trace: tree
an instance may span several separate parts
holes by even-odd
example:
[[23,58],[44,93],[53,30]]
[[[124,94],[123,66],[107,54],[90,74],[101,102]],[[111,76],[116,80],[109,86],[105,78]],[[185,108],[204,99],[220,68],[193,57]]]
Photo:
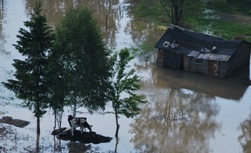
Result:
[[48,59],[49,60],[48,67],[48,74],[46,79],[47,79],[49,89],[48,91],[48,95],[49,107],[52,108],[54,116],[54,130],[56,129],[56,125],[58,122],[58,128],[61,128],[61,122],[64,109],[64,107],[66,104],[65,97],[66,99],[67,91],[67,85],[66,83],[64,70],[62,64],[63,66],[63,61],[60,60],[60,51],[58,51],[54,45],[52,48],[51,52]]
[[17,44],[14,44],[15,48],[26,58],[24,60],[14,59],[14,63],[13,66],[15,67],[16,71],[14,75],[16,79],[10,79],[6,82],[3,83],[5,87],[12,91],[16,94],[18,98],[23,99],[26,106],[32,109],[35,116],[37,120],[37,133],[40,134],[40,117],[46,112],[45,109],[47,106],[47,94],[48,88],[47,84],[45,80],[46,74],[46,69],[48,62],[48,54],[52,45],[54,38],[53,33],[51,29],[47,24],[46,17],[42,15],[41,5],[37,4],[32,13],[30,21],[23,22],[26,28],[27,26],[27,30],[22,28],[19,31],[18,39]]
[[110,87],[109,79],[111,75],[111,62],[109,57],[110,51],[106,48],[101,35],[100,29],[97,24],[91,13],[88,9],[75,9],[68,11],[56,29],[56,35],[55,48],[58,52],[57,55],[62,67],[64,74],[64,78],[67,90],[66,92],[66,100],[69,101],[71,106],[73,106],[73,116],[76,116],[76,108],[85,106],[90,112],[100,109],[104,109],[105,105],[107,101],[107,92],[109,85]]
[[184,21],[186,15],[188,15],[188,14],[197,16],[200,14],[202,6],[202,2],[199,0],[159,0],[159,1],[165,12],[170,20],[172,24],[178,25],[182,25]]
[[[140,89],[139,80],[140,82],[139,77],[135,74],[135,70],[133,69],[129,70],[129,72],[127,72],[126,68],[128,65],[129,61],[133,59],[133,58],[130,54],[129,50],[125,48],[126,49],[122,49],[119,53],[119,59],[117,59],[118,55],[116,54],[114,55],[113,60],[115,61],[114,66],[113,73],[115,78],[113,82],[112,80],[112,87],[110,93],[110,99],[112,103],[112,108],[113,106],[116,122],[116,130],[115,137],[119,138],[118,137],[119,126],[118,119],[120,115],[123,115],[129,118],[133,117],[140,113],[140,109],[138,106],[139,104],[146,103],[145,96],[134,93],[139,89]],[[124,95],[126,96],[122,96],[122,94]]]

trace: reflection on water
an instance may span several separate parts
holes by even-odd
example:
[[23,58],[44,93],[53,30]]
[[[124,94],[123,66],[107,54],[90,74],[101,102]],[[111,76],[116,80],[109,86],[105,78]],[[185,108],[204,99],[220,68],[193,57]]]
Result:
[[[65,1],[59,0],[41,0],[42,5],[45,16],[46,15],[48,22],[51,26],[54,26],[58,24],[66,12],[68,10],[74,8],[81,7],[85,7],[89,9],[93,12],[94,16],[102,30],[106,43],[109,48],[114,49],[115,45],[116,45],[115,34],[118,27],[117,28],[116,22],[118,21],[119,22],[121,18],[121,8],[118,0],[63,0]],[[25,5],[27,13],[28,14],[29,14],[36,4],[36,1],[32,0],[27,0]]]
[[[90,9],[93,13],[97,20],[100,27],[101,27],[105,41],[109,49],[114,50],[119,50],[125,47],[130,48],[134,47],[138,47],[142,42],[148,40],[151,45],[157,41],[162,34],[163,30],[152,29],[154,28],[152,24],[149,24],[141,20],[137,20],[132,18],[132,14],[128,11],[128,7],[132,5],[131,4],[130,0],[81,0],[63,0],[65,1],[59,0],[41,0],[42,5],[44,13],[47,16],[48,22],[52,27],[58,24],[67,10],[74,8],[81,7],[86,7]],[[31,11],[34,7],[37,1],[31,0],[26,0],[25,5],[27,16]],[[151,35],[151,38],[147,37]]]
[[131,141],[135,144],[135,149],[140,152],[148,153],[155,152],[163,153],[167,151],[171,153],[181,152],[182,153],[189,152],[193,153],[197,152],[201,152],[205,153],[210,152],[210,149],[208,143],[210,139],[214,136],[215,131],[219,129],[220,125],[215,119],[218,114],[219,110],[217,103],[213,102],[214,98],[206,94],[197,92],[190,91],[183,89],[176,89],[168,88],[164,91],[158,92],[151,96],[151,101],[148,105],[144,106],[142,112],[131,125],[132,127],[131,132],[134,136]]
[[155,62],[156,60],[156,54],[154,54],[151,60],[146,62],[144,60],[140,60],[136,66],[139,72],[143,72],[143,70],[149,73],[144,73],[140,74],[143,78],[144,81],[143,86],[147,86],[147,88],[152,90],[154,89],[158,90],[159,89],[166,89],[170,88],[175,89],[184,89],[191,90],[195,92],[204,93],[212,97],[219,97],[227,99],[240,100],[245,93],[248,87],[248,71],[249,67],[247,66],[243,68],[236,72],[233,76],[223,79],[207,76],[192,73],[184,71],[165,68],[156,66]]
[[85,152],[89,150],[90,152],[91,148],[91,145],[86,144],[79,142],[69,142],[71,143],[67,143],[69,144],[67,145],[69,149],[69,153],[76,153],[82,151],[80,152]]
[[238,138],[239,141],[244,153],[250,153],[251,151],[251,116],[249,116],[249,118],[244,121],[240,124],[241,134]]
[[200,92],[205,93],[211,96],[216,96],[228,99],[240,100],[241,98],[244,94],[248,86],[248,67],[244,67],[244,68],[237,72],[237,74],[228,78],[224,79],[213,78],[211,77],[199,75],[183,71],[179,71],[173,70],[170,69],[166,70],[163,68],[159,68],[155,67],[154,69],[158,69],[160,70],[155,72],[158,76],[157,80],[158,84],[160,84],[164,85],[163,82],[167,83],[169,87],[176,88],[183,88],[195,91],[196,92]]
[[[167,151],[171,153],[203,152],[204,153],[212,152],[212,148],[210,148],[210,141],[214,138],[215,134],[222,129],[222,124],[217,119],[220,111],[220,107],[216,100],[218,96],[225,99],[231,99],[239,102],[244,95],[248,87],[248,66],[239,71],[232,77],[225,79],[220,79],[196,74],[183,71],[163,68],[155,65],[155,56],[149,61],[145,61],[141,59],[134,64],[143,80],[142,85],[142,92],[146,93],[150,102],[144,106],[142,112],[131,125],[132,129],[130,131],[133,135],[132,141],[135,145],[135,149],[139,152],[149,153],[152,152],[158,152],[162,153]],[[245,147],[250,146],[251,138],[251,132],[248,134],[247,125],[248,121],[244,121],[244,130],[242,124],[241,126],[245,136],[240,136],[240,139],[247,140],[241,145]],[[249,127],[251,127],[250,120],[249,122]]]

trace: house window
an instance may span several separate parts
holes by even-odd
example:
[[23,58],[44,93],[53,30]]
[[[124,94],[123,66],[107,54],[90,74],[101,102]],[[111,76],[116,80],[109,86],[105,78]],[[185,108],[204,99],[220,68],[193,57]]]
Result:
[[194,64],[204,64],[206,62],[202,59],[194,59],[193,62],[194,60]]

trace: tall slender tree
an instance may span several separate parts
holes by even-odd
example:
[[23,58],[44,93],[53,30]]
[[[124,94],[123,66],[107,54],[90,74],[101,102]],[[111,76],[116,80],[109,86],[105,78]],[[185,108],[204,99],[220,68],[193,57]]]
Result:
[[109,80],[111,73],[110,51],[106,48],[99,28],[96,21],[89,10],[85,8],[79,8],[68,11],[56,29],[56,34],[55,49],[61,54],[57,54],[58,58],[61,62],[64,73],[65,81],[66,86],[67,84],[67,93],[66,97],[70,104],[73,108],[73,116],[77,115],[76,114],[76,109],[80,107],[85,107],[91,112],[101,108],[104,109],[107,99],[107,90],[110,85]]
[[19,33],[17,36],[18,39],[17,44],[14,44],[15,48],[24,56],[24,60],[14,59],[13,65],[16,70],[14,75],[16,79],[11,79],[3,83],[5,87],[12,91],[16,94],[18,98],[23,99],[26,106],[33,110],[33,112],[37,120],[37,133],[40,134],[40,119],[45,112],[45,108],[47,108],[47,102],[48,86],[46,82],[46,76],[48,60],[48,54],[51,48],[54,38],[52,30],[47,24],[46,16],[42,15],[41,5],[38,2],[35,8],[34,8],[29,21],[24,22],[24,24],[27,29],[20,28]]
[[112,87],[110,91],[110,100],[111,100],[114,111],[116,122],[116,130],[115,137],[118,138],[119,126],[120,128],[118,121],[120,115],[123,115],[129,118],[133,117],[140,113],[141,109],[139,108],[139,104],[145,103],[147,102],[144,95],[142,95],[135,93],[139,88],[140,90],[139,77],[135,74],[135,70],[133,69],[128,70],[128,63],[134,58],[130,54],[129,50],[126,48],[120,51],[118,56],[116,53],[113,58],[114,63],[113,74],[115,78],[117,78],[112,81]]
[[63,67],[63,61],[60,60],[60,52],[56,49],[55,45],[54,45],[50,54],[49,55],[49,61],[47,69],[48,74],[47,77],[46,77],[49,88],[48,93],[48,97],[49,107],[53,110],[54,118],[54,131],[56,128],[57,122],[58,124],[58,128],[61,128],[61,123],[62,117],[64,110],[64,106],[66,105],[66,101],[65,101],[67,93],[67,86],[65,78],[65,75]]
[[167,16],[170,20],[172,24],[179,25],[185,24],[184,23],[185,17],[189,15],[192,16],[192,15],[196,16],[200,16],[203,10],[203,5],[205,2],[201,0],[159,0],[159,1],[165,12]]

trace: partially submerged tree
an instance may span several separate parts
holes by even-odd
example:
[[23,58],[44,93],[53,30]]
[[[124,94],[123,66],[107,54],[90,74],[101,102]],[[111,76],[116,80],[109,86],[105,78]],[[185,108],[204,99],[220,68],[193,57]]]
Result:
[[202,6],[203,2],[200,0],[159,0],[159,1],[165,12],[167,16],[170,20],[172,24],[179,25],[183,24],[186,15],[192,15],[199,16],[201,12],[202,8]]
[[67,87],[66,97],[69,102],[69,105],[73,106],[73,116],[77,115],[76,114],[76,108],[85,106],[90,112],[100,109],[104,109],[105,105],[107,101],[107,90],[110,85],[109,80],[111,73],[111,64],[109,56],[111,52],[106,48],[99,28],[91,13],[88,9],[74,9],[69,11],[68,11],[58,27],[56,29],[56,39],[55,48],[58,52],[57,57],[61,63],[64,73],[64,77],[65,83]]
[[54,117],[54,131],[56,128],[57,123],[58,125],[59,130],[61,127],[61,122],[64,109],[64,107],[66,104],[65,97],[66,99],[67,91],[67,87],[64,70],[63,67],[63,61],[60,60],[61,52],[56,49],[55,44],[50,54],[49,55],[48,71],[47,80],[49,88],[48,92],[48,96],[49,106],[53,111]]
[[127,68],[129,61],[133,59],[133,58],[130,54],[129,50],[125,48],[125,49],[120,50],[119,55],[115,54],[114,57],[115,64],[114,65],[113,74],[115,78],[112,82],[112,87],[110,93],[110,99],[112,103],[112,106],[114,110],[116,122],[116,130],[115,137],[119,138],[118,137],[119,126],[118,119],[120,115],[123,115],[129,118],[133,117],[140,113],[140,111],[139,104],[146,103],[145,97],[146,96],[135,93],[139,88],[140,90],[139,78],[135,73],[134,69],[127,71],[126,67]]
[[14,59],[14,63],[13,66],[15,67],[16,71],[14,75],[16,79],[11,79],[3,83],[5,87],[14,92],[17,96],[19,98],[24,100],[24,104],[31,109],[33,109],[33,112],[37,120],[37,133],[40,134],[40,119],[45,112],[45,108],[47,108],[48,104],[47,99],[48,87],[45,79],[47,70],[46,69],[48,62],[48,53],[50,50],[54,39],[52,30],[47,24],[46,16],[42,15],[41,5],[37,4],[32,13],[30,21],[23,22],[26,28],[27,26],[27,30],[22,28],[19,31],[18,39],[17,44],[14,45],[17,50],[24,56],[24,60]]

